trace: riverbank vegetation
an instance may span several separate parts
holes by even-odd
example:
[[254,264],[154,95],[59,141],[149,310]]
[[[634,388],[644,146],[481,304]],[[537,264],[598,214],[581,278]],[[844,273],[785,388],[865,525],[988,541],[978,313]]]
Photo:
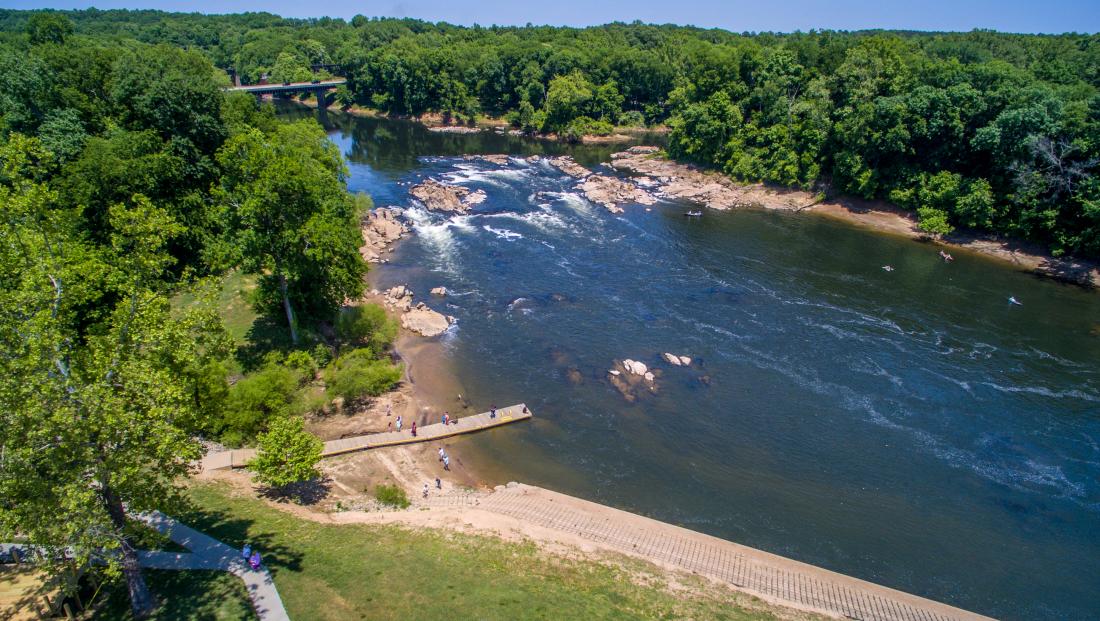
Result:
[[[546,27],[466,27],[395,19],[285,19],[269,14],[210,16],[138,11],[85,11],[41,14],[34,25],[29,12],[1,11],[0,26],[11,49],[33,39],[46,48],[16,71],[26,93],[45,93],[51,70],[71,74],[74,67],[58,61],[67,56],[78,66],[95,65],[95,55],[78,59],[54,43],[60,36],[100,42],[128,39],[200,50],[218,67],[233,68],[247,83],[274,72],[338,71],[350,81],[337,99],[402,115],[438,114],[464,121],[481,114],[504,118],[525,131],[555,132],[564,137],[608,133],[613,125],[671,125],[669,152],[673,157],[721,170],[741,180],[818,189],[822,192],[891,201],[916,213],[926,231],[934,236],[959,228],[993,232],[1044,244],[1056,255],[1100,256],[1100,91],[1100,36],[1071,34],[1053,36],[994,33],[830,32],[741,34],[668,25],[618,24],[582,29]],[[55,152],[72,152],[73,133],[63,129],[83,121],[90,102],[35,120],[31,104],[5,117],[9,126],[41,125]],[[136,77],[157,69],[137,67],[128,52],[119,59]],[[127,79],[135,93],[141,80]]]
[[[401,368],[389,362],[387,349],[397,329],[371,312],[343,311],[359,318],[338,334],[334,327],[346,302],[361,299],[367,266],[358,253],[360,219],[371,202],[347,191],[344,160],[314,120],[283,122],[248,94],[224,95],[224,81],[205,55],[171,46],[78,35],[67,18],[44,13],[32,17],[19,37],[0,46],[0,216],[0,336],[5,354],[0,360],[0,539],[14,537],[74,550],[79,567],[103,560],[105,577],[124,579],[135,616],[148,615],[155,604],[141,572],[125,513],[152,510],[178,511],[185,503],[178,484],[203,452],[202,439],[241,444],[266,439],[257,468],[266,483],[277,488],[314,473],[319,441],[301,434],[301,415],[385,390],[400,378]],[[345,367],[332,361],[352,360],[375,371],[368,384],[347,381],[339,393],[326,389],[320,378],[331,374],[336,386]],[[289,447],[294,449],[293,477],[267,458]],[[64,572],[71,561],[56,558],[50,569]]]

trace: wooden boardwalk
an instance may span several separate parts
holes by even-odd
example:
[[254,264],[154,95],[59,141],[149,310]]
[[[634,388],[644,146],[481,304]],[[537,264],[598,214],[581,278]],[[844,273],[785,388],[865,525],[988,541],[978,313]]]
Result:
[[[432,441],[462,434],[472,433],[532,418],[532,412],[522,403],[498,409],[495,416],[490,416],[489,412],[453,419],[451,424],[434,423],[418,427],[416,437],[412,436],[410,423],[404,426],[401,431],[390,431],[328,441],[324,443],[322,457],[329,457],[346,453],[383,447]],[[236,449],[207,454],[201,461],[202,471],[244,467],[256,454],[255,449]]]

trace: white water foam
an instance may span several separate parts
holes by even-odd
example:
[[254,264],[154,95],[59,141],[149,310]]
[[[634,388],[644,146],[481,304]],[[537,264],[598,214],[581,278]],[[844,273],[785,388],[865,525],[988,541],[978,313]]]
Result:
[[519,233],[505,229],[497,229],[487,225],[483,225],[482,229],[493,234],[497,237],[506,241],[512,242],[518,239],[524,239],[523,235]]

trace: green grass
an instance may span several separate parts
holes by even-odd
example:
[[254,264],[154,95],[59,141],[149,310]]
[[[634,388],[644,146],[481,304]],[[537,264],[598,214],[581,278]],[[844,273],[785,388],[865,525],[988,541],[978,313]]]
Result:
[[767,613],[738,607],[729,591],[697,581],[697,589],[672,593],[661,576],[648,564],[624,559],[625,565],[565,559],[541,552],[531,543],[510,543],[494,538],[384,525],[334,525],[315,523],[271,508],[257,500],[232,496],[223,484],[203,483],[194,485],[191,494],[199,510],[184,521],[236,548],[248,541],[262,552],[290,616],[297,621],[332,619],[693,619],[758,620],[775,618]]
[[[151,621],[232,621],[256,619],[243,582],[227,572],[147,570],[143,572],[151,589],[161,603]],[[124,585],[118,583],[109,593],[107,601],[93,619],[132,621],[127,593]]]
[[[256,288],[257,276],[244,274],[237,269],[227,273],[221,285],[216,302],[219,313],[227,330],[238,345],[247,343],[249,333],[259,317],[250,303],[251,294]],[[185,308],[195,302],[195,296],[189,292],[185,292],[173,298],[173,305],[177,308]]]
[[393,485],[383,485],[376,486],[375,491],[375,498],[380,502],[387,505],[404,509],[410,506],[410,502],[403,488]]

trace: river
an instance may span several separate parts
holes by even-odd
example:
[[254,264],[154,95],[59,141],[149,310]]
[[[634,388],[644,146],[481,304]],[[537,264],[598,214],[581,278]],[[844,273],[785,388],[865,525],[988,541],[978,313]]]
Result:
[[[493,134],[434,134],[415,124],[329,114],[331,136],[349,160],[351,189],[369,192],[378,204],[405,207],[416,232],[373,276],[379,287],[405,282],[423,299],[459,320],[441,340],[442,350],[472,404],[527,402],[537,420],[469,440],[477,449],[478,468],[496,481],[519,480],[605,503],[1003,619],[1096,619],[1100,611],[1100,294],[1021,273],[993,260],[962,252],[945,265],[934,246],[871,232],[827,218],[750,209],[685,218],[683,204],[632,205],[619,217],[580,198],[569,179],[547,165],[515,159],[505,166],[462,159],[461,153],[570,153],[589,167],[607,159],[611,146],[575,147]],[[488,199],[467,216],[432,215],[409,201],[408,186],[429,177],[486,191]],[[656,390],[629,402],[608,382],[607,369],[627,357],[657,368]],[[693,357],[691,367],[673,367],[660,358],[664,351]],[[443,300],[427,295],[437,285],[453,293]]]

